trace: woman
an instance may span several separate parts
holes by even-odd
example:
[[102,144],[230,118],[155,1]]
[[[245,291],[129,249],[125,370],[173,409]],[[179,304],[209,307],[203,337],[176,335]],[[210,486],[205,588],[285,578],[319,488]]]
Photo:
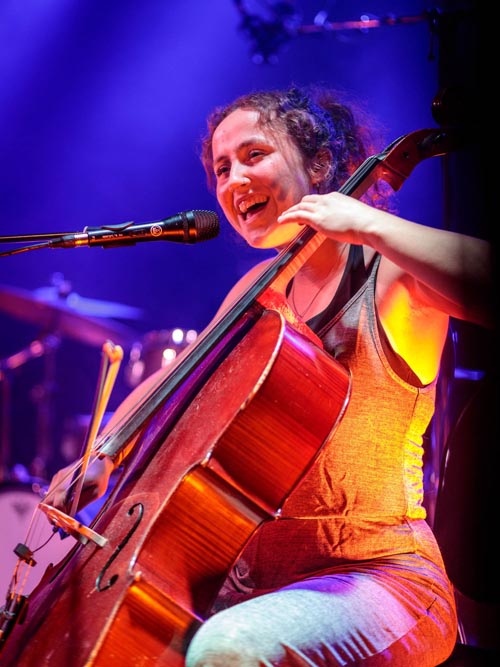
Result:
[[[261,527],[245,547],[220,592],[211,615],[194,636],[186,653],[186,667],[338,666],[343,665],[434,667],[447,658],[456,642],[457,622],[453,592],[423,507],[422,438],[434,411],[435,387],[450,316],[488,325],[488,308],[475,297],[489,284],[489,245],[481,240],[408,222],[390,213],[383,189],[374,190],[362,202],[335,192],[372,150],[365,128],[358,125],[352,111],[328,91],[291,89],[246,95],[210,116],[202,157],[210,183],[215,185],[217,199],[229,223],[253,248],[282,248],[307,224],[327,237],[292,280],[286,291],[289,307],[320,336],[326,350],[350,370],[352,386],[347,410],[310,470],[284,503],[280,518]],[[92,481],[100,494],[114,464],[105,457]],[[253,279],[260,265],[243,278],[228,296],[221,308],[227,307]]]

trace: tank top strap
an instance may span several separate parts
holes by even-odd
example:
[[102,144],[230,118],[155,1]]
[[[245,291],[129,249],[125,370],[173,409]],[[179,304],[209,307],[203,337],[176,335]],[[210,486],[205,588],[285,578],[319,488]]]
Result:
[[375,260],[378,255],[376,253],[371,261],[369,266],[365,268],[363,248],[361,245],[357,245],[351,244],[348,256],[342,277],[337,290],[330,304],[322,311],[307,321],[307,325],[315,332],[320,331],[324,325],[331,321],[341,309],[359,290],[364,285],[370,274]]
[[[316,333],[320,334],[322,330],[329,325],[340,311],[347,303],[366,283],[372,273],[377,269],[380,258],[379,252],[374,254],[368,266],[365,266],[364,259],[363,247],[359,245],[351,245],[343,275],[336,293],[328,306],[321,312],[307,321],[307,325]],[[393,369],[403,380],[417,387],[423,387],[422,383],[408,364],[392,347],[385,331],[379,319],[378,313],[375,309],[375,316],[380,339],[386,358]]]

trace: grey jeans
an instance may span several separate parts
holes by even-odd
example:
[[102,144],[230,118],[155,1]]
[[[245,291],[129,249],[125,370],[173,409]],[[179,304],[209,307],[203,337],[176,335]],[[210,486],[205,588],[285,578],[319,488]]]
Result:
[[365,667],[434,667],[446,659],[453,649],[457,635],[456,614],[451,586],[440,568],[415,553],[334,568],[327,574],[297,582],[275,591],[247,599],[216,613],[205,621],[193,638],[186,655],[186,667],[332,667],[361,665]]

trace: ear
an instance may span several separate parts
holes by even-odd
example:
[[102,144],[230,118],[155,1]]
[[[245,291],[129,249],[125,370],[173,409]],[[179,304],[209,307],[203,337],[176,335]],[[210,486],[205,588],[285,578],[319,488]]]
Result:
[[333,169],[333,162],[332,155],[329,149],[324,148],[317,152],[310,162],[309,171],[312,185],[320,192],[321,185],[326,183],[330,180]]

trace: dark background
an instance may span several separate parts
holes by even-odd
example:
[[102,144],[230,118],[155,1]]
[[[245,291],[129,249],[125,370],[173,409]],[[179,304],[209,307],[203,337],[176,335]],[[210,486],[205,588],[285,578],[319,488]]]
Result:
[[[211,108],[250,90],[316,82],[339,88],[362,102],[384,128],[387,143],[406,133],[444,123],[461,124],[474,142],[456,155],[422,162],[397,195],[400,214],[425,224],[488,237],[482,176],[484,139],[485,95],[479,76],[483,63],[483,16],[473,3],[447,2],[435,4],[414,0],[261,2],[133,0],[84,1],[8,0],[0,4],[0,236],[82,231],[85,227],[165,218],[180,211],[198,209],[219,210],[207,188],[197,149]],[[132,330],[110,409],[131,390],[126,374],[133,340],[143,345],[174,328],[202,330],[235,280],[264,255],[239,241],[222,218],[219,238],[192,246],[161,242],[121,248],[44,249],[0,258],[0,286],[36,292],[64,278],[73,293],[98,302],[106,316],[114,303],[141,309],[142,315],[121,320]],[[67,439],[79,438],[91,408],[101,355],[99,346],[81,340],[86,323],[78,318],[37,358],[30,352],[16,368],[6,369],[2,378],[2,463],[4,470],[21,464],[31,473],[48,475],[74,453]],[[46,333],[28,308],[24,316],[13,316],[0,308],[0,359],[7,360]],[[360,21],[361,15],[380,19],[378,28],[349,29],[347,21]],[[440,118],[433,114],[433,100],[445,91]],[[462,364],[474,370],[480,364],[474,351]]]

